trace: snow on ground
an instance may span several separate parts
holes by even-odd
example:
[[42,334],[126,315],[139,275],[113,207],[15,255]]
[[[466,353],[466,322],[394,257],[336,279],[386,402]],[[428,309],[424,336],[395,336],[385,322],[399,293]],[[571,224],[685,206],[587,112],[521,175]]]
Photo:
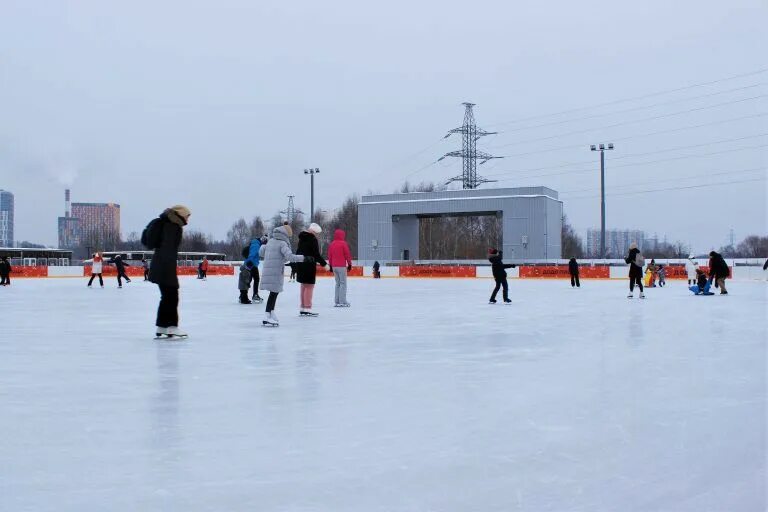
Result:
[[576,291],[563,281],[511,281],[512,306],[486,305],[491,280],[350,279],[350,309],[332,309],[332,280],[320,279],[315,295],[320,318],[297,318],[298,285],[289,282],[278,303],[279,329],[261,328],[263,306],[237,305],[236,278],[211,278],[207,281],[182,280],[182,325],[192,336],[186,342],[153,342],[153,322],[158,293],[152,284],[135,281],[119,291],[111,278],[104,289],[86,289],[84,280],[16,280],[0,294],[0,510],[19,511],[586,511],[762,511],[766,509],[766,284],[729,281],[730,296],[693,297],[679,281],[648,292],[648,300],[627,300],[624,281],[587,281]]

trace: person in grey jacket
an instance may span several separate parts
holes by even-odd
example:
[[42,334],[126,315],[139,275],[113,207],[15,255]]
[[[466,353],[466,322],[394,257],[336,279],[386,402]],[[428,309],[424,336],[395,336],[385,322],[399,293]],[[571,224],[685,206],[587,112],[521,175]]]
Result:
[[286,263],[306,262],[313,263],[314,259],[310,256],[294,255],[290,247],[290,238],[293,232],[289,225],[285,224],[274,228],[273,236],[266,244],[261,246],[259,254],[263,262],[263,266],[260,285],[262,289],[270,292],[267,300],[263,325],[268,326],[279,326],[279,321],[274,312],[278,294],[283,291],[284,279],[284,269]]

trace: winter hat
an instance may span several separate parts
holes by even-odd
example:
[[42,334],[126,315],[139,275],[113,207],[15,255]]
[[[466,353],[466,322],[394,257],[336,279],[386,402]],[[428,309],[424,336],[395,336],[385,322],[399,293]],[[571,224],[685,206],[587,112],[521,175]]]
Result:
[[629,247],[631,248],[629,249],[634,249],[638,248],[637,244],[636,242],[632,242]]
[[191,214],[191,212],[188,207],[181,205],[174,205],[168,209],[174,213],[182,220],[184,225],[186,225]]
[[320,234],[322,232],[322,228],[317,224],[313,222],[310,225],[306,230],[316,235]]
[[494,248],[489,248],[488,253],[492,255],[494,255],[498,253],[498,250]]
[[286,223],[282,227],[285,231],[286,234],[289,238],[293,236],[293,233],[292,229],[290,225]]

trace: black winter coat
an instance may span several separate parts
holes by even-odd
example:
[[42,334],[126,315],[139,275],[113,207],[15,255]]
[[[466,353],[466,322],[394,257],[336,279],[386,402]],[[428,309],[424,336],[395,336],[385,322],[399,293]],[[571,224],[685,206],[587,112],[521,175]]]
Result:
[[316,276],[317,264],[324,266],[327,264],[320,253],[319,244],[316,236],[306,231],[299,232],[297,248],[294,253],[305,256],[310,256],[315,260],[312,263],[302,262],[295,264],[296,270],[296,279],[299,283],[306,284],[316,284]]
[[177,273],[178,250],[182,239],[182,226],[171,221],[168,216],[167,211],[159,216],[161,223],[161,232],[160,243],[154,251],[150,267],[149,276],[149,280],[159,285],[178,288],[179,284]]
[[8,277],[10,274],[12,270],[12,268],[9,262],[5,261],[0,261],[0,276]]
[[630,264],[629,273],[629,278],[637,277],[642,278],[642,267],[635,264],[635,259],[638,254],[640,254],[640,250],[638,248],[634,248],[629,251],[628,255],[625,259],[626,263]]
[[122,258],[113,258],[109,259],[107,263],[114,264],[118,272],[119,273],[123,273],[125,268],[125,266],[130,266],[130,265],[124,262]]
[[579,266],[575,258],[571,258],[568,265],[570,274],[575,276],[579,274]]
[[497,254],[490,257],[489,258],[492,267],[492,271],[494,279],[499,280],[503,280],[507,278],[507,274],[505,269],[510,268],[514,268],[517,266],[513,264],[503,264],[502,259],[502,254],[501,252]]
[[714,253],[714,255],[710,257],[709,263],[710,277],[712,279],[725,278],[729,278],[729,270],[727,264],[722,256],[718,253]]

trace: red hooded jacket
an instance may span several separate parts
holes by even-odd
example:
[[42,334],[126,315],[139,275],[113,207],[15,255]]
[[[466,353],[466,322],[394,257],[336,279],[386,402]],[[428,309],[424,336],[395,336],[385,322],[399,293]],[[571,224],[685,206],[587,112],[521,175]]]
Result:
[[352,264],[351,255],[349,247],[345,240],[346,233],[340,229],[336,229],[334,233],[334,239],[328,247],[328,264],[332,267],[346,267]]

